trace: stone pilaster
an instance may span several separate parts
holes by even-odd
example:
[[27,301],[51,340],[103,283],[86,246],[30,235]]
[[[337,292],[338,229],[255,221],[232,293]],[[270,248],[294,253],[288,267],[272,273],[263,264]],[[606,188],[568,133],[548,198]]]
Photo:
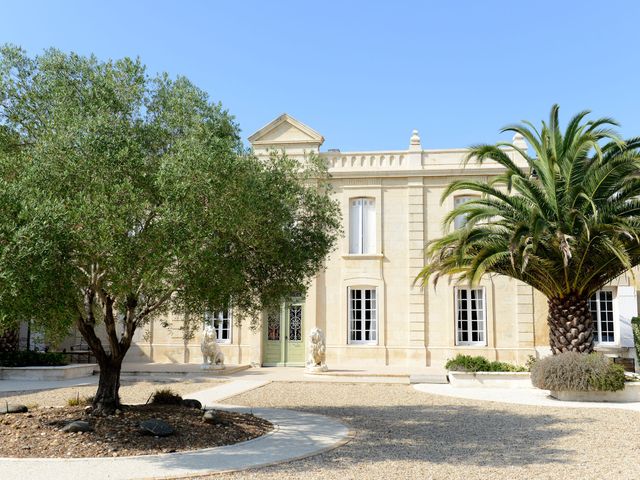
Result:
[[425,227],[424,222],[424,191],[423,178],[409,178],[408,183],[408,235],[409,243],[408,256],[409,276],[408,280],[409,292],[409,345],[413,347],[425,347],[425,297],[423,289],[419,286],[413,284],[416,277],[424,266]]
[[518,347],[523,348],[534,348],[534,305],[533,288],[521,281],[516,281],[516,295],[517,299],[516,308],[516,315],[518,338]]

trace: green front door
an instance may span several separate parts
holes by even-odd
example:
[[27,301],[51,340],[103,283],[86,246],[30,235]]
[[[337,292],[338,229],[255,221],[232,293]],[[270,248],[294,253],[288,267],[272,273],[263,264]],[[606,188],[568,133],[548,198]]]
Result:
[[264,352],[263,365],[268,366],[303,366],[305,358],[303,307],[302,303],[290,302],[284,304],[277,310],[273,310],[267,314],[266,328],[264,328]]

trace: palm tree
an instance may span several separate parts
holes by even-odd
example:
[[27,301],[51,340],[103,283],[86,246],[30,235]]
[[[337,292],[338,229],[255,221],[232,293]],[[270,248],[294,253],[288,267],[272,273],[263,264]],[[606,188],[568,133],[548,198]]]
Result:
[[[580,112],[572,118],[563,133],[558,122],[558,105],[553,105],[548,123],[543,122],[540,132],[530,122],[506,127],[501,132],[516,132],[514,144],[479,145],[471,147],[464,162],[493,160],[505,168],[504,173],[489,181],[458,180],[450,184],[443,194],[443,199],[462,190],[478,193],[478,197],[456,207],[445,219],[445,227],[462,214],[466,219],[465,226],[427,244],[426,265],[417,278],[424,286],[429,280],[451,275],[458,280],[476,285],[484,274],[499,274],[523,281],[547,296],[549,309],[550,345],[554,354],[567,351],[588,352],[593,351],[593,329],[588,300],[598,289],[640,263],[640,137],[623,141],[612,128],[618,125],[610,117],[587,121],[588,111]],[[532,152],[522,147],[522,136],[529,143]]]

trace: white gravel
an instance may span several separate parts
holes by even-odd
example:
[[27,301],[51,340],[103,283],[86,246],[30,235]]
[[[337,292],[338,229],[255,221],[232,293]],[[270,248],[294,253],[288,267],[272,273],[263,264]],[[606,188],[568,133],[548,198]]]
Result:
[[[190,393],[221,385],[226,380],[208,379],[186,379],[182,380],[154,378],[139,381],[128,379],[121,380],[120,397],[124,404],[145,403],[153,392],[159,389],[169,388],[180,395],[184,396]],[[80,398],[93,396],[97,389],[97,385],[89,385],[46,390],[22,392],[0,392],[0,402],[18,403],[33,407],[38,406],[63,406],[67,404],[67,400],[79,396]]]
[[216,480],[253,478],[266,479],[301,478],[308,479],[465,479],[640,479],[640,414],[621,410],[569,409],[514,405],[458,399],[421,393],[406,385],[370,384],[287,383],[277,382],[230,399],[226,403],[251,406],[287,408],[323,414],[342,420],[356,432],[356,438],[347,445],[318,456],[251,471],[205,477]]

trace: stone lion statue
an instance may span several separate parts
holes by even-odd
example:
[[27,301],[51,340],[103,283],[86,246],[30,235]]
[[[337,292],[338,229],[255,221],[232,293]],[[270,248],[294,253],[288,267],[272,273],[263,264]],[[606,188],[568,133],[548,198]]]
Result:
[[328,370],[326,363],[326,347],[324,334],[321,329],[315,327],[310,332],[308,336],[308,353],[307,370],[312,373],[319,372],[324,372]]
[[216,340],[216,333],[214,329],[210,324],[204,327],[201,345],[201,350],[203,357],[202,369],[224,369],[224,356]]

